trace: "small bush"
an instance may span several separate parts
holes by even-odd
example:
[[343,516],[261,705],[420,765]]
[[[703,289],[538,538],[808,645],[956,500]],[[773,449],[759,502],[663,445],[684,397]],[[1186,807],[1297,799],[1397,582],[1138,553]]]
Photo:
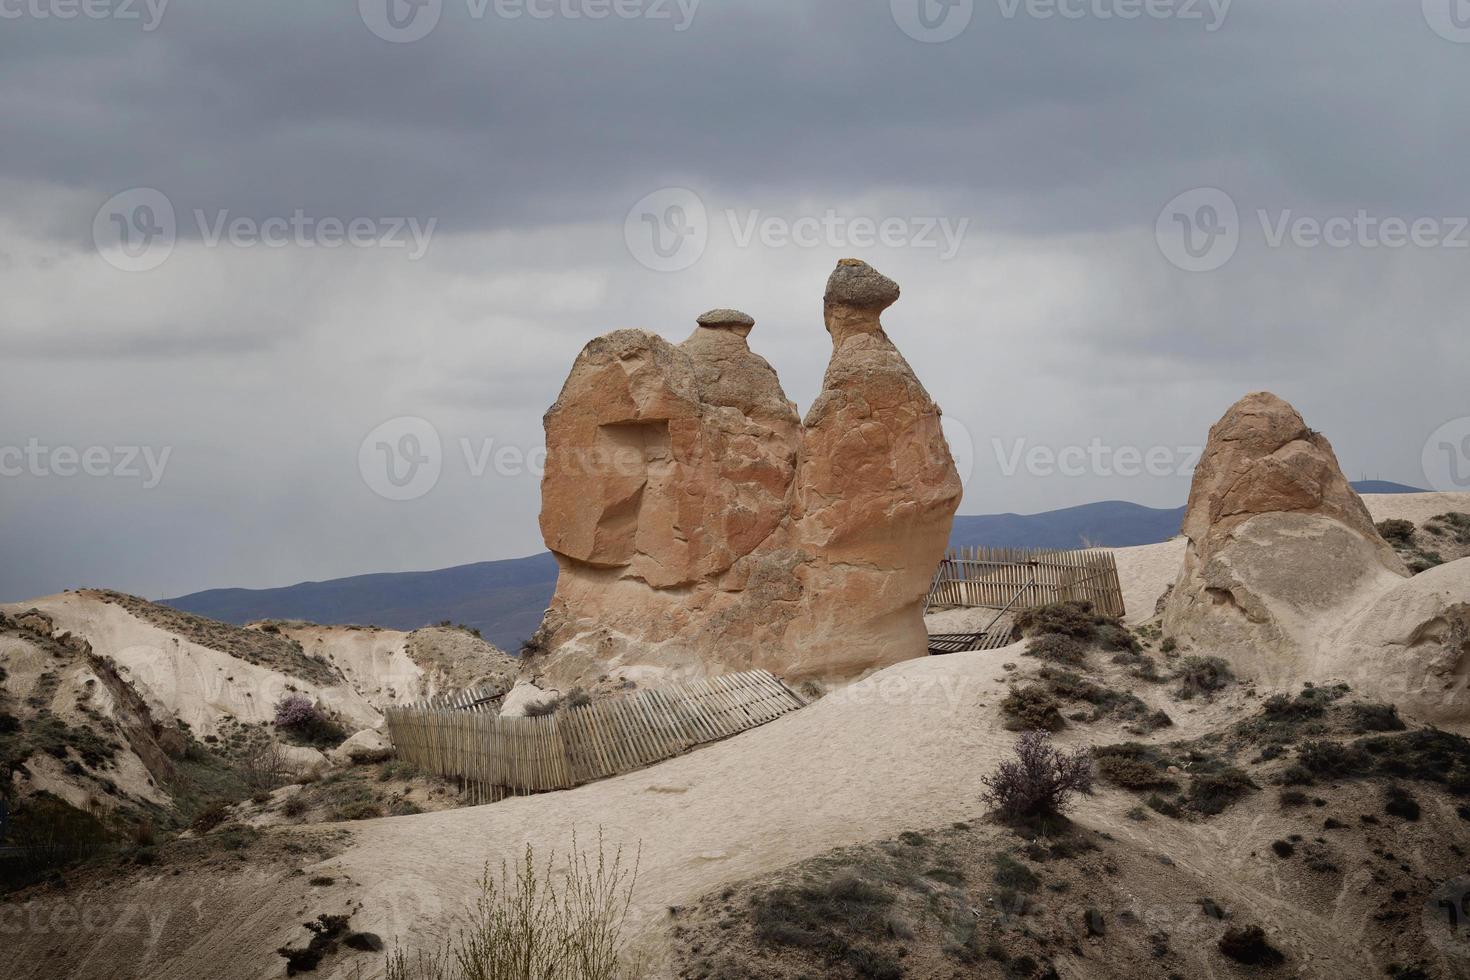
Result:
[[292,694],[282,699],[275,707],[275,724],[278,730],[288,733],[309,744],[322,747],[334,747],[346,739],[346,733],[340,725],[309,699],[299,694]]
[[982,779],[985,789],[982,799],[1004,818],[1010,820],[1032,819],[1063,814],[1067,810],[1074,794],[1091,792],[1092,758],[1086,749],[1067,754],[1052,746],[1049,735],[1043,731],[1034,730],[1022,734],[1015,743],[1016,759],[1002,761],[996,771]]
[[502,866],[497,877],[487,865],[479,883],[480,893],[467,926],[435,952],[420,951],[413,959],[399,949],[387,957],[386,980],[514,980],[525,977],[589,980],[633,980],[641,974],[625,962],[623,932],[637,880],[638,862],[626,865],[621,847],[609,856],[599,835],[597,854],[581,854],[574,834],[571,857],[559,865],[554,854],[542,865],[528,844],[522,861],[513,866]]
[[220,825],[228,816],[228,805],[227,801],[217,799],[208,802],[204,807],[194,818],[190,825],[191,829],[197,834],[206,834]]
[[1107,781],[1128,790],[1161,789],[1174,789],[1178,787],[1164,770],[1168,764],[1156,751],[1139,743],[1130,742],[1094,748],[1099,773]]
[[1209,697],[1226,687],[1235,677],[1226,661],[1218,657],[1191,656],[1184,659],[1176,670],[1174,678],[1180,682],[1175,694],[1181,699],[1188,700],[1198,697]]
[[1338,743],[1326,740],[1304,742],[1298,749],[1299,764],[1314,778],[1342,778],[1367,774],[1373,764],[1371,757],[1357,745]]
[[304,924],[311,936],[306,946],[301,948],[280,947],[277,951],[287,962],[287,977],[294,976],[300,972],[314,972],[322,959],[334,952],[347,932],[348,917],[322,914],[315,921]]
[[1097,636],[1098,627],[1109,622],[1107,618],[1096,614],[1092,603],[1084,601],[1070,601],[1049,604],[1024,610],[1016,616],[1015,630],[1021,638],[1045,634],[1059,634],[1083,641],[1093,641]]
[[1178,818],[1183,815],[1183,809],[1175,802],[1165,798],[1157,793],[1154,793],[1145,801],[1149,808],[1167,817]]
[[1026,650],[1026,654],[1049,662],[1082,667],[1086,662],[1086,650],[1082,643],[1071,637],[1060,634],[1043,634],[1031,640]]
[[298,794],[292,796],[286,800],[282,806],[281,812],[288,818],[296,819],[304,815],[308,810],[308,805]]
[[1284,961],[1284,955],[1267,942],[1264,931],[1258,926],[1229,928],[1219,942],[1218,947],[1222,954],[1233,960],[1247,965],[1264,966],[1274,966]]
[[380,803],[373,801],[353,801],[333,808],[330,813],[330,820],[337,822],[345,822],[378,818],[384,815],[383,808]]
[[1097,639],[1103,649],[1136,653],[1141,652],[1141,645],[1136,637],[1125,627],[1119,624],[1109,622],[1097,628]]
[[1174,654],[1178,648],[1177,640],[1173,637],[1165,637],[1162,641],[1160,647],[1160,651],[1166,655]]
[[1406,726],[1398,714],[1396,706],[1390,704],[1368,703],[1352,704],[1352,728],[1357,733],[1376,732],[1393,732],[1406,730]]
[[563,699],[559,697],[553,697],[540,701],[527,703],[524,710],[526,717],[531,718],[553,715],[563,706]]
[[1419,820],[1421,813],[1420,805],[1411,793],[1399,786],[1394,785],[1385,788],[1385,799],[1384,812],[1388,815],[1400,817],[1410,821],[1415,821]]
[[1278,858],[1285,859],[1289,858],[1294,855],[1295,850],[1294,846],[1289,842],[1285,840],[1277,840],[1272,843],[1271,848]]
[[1036,685],[1030,685],[1023,687],[1013,687],[1001,705],[1002,713],[1008,717],[1007,726],[1013,730],[1043,730],[1053,732],[1061,730],[1066,724],[1060,712],[1060,703],[1048,693],[1046,689]]
[[1417,529],[1412,521],[1400,519],[1390,519],[1378,523],[1376,527],[1379,533],[1385,540],[1395,544],[1411,544]]
[[1309,802],[1307,795],[1303,791],[1292,789],[1287,789],[1280,792],[1278,799],[1280,806],[1284,808],[1288,808],[1304,806]]
[[993,876],[994,883],[1003,888],[1016,892],[1031,893],[1036,891],[1040,883],[1038,878],[1032,871],[1005,852],[997,852],[994,856],[995,870]]
[[1218,814],[1249,793],[1258,788],[1245,772],[1235,768],[1226,768],[1220,772],[1203,774],[1195,777],[1191,782],[1188,795],[1191,807],[1200,813],[1208,815]]

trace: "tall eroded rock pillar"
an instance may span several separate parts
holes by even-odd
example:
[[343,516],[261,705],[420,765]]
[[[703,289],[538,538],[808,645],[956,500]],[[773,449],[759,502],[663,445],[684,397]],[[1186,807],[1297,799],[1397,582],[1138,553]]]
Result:
[[882,329],[878,315],[898,298],[898,286],[858,260],[843,260],[829,282],[824,313],[834,348],[821,393],[803,425],[771,366],[746,343],[755,321],[737,310],[714,310],[700,317],[696,331],[677,347],[646,331],[619,331],[594,340],[581,352],[558,400],[545,415],[548,463],[543,485],[542,532],[560,565],[557,591],[538,636],[546,671],[561,682],[577,682],[619,667],[675,668],[712,674],[761,666],[789,678],[844,678],[927,653],[921,601],[944,549],[961,490],[933,402]]

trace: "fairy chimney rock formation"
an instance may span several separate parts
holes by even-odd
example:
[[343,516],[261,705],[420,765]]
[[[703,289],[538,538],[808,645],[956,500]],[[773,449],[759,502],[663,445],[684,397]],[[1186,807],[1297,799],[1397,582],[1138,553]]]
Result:
[[545,415],[548,463],[543,483],[542,532],[561,565],[556,594],[538,637],[549,673],[568,683],[616,665],[646,665],[715,673],[761,666],[788,677],[845,677],[926,653],[920,603],[943,550],[961,490],[934,404],[879,324],[879,313],[898,298],[898,286],[859,260],[843,260],[829,282],[824,308],[834,351],[820,394],[803,425],[771,366],[747,346],[755,320],[736,310],[715,309],[699,317],[695,331],[677,347],[645,331],[619,331],[594,340],[579,355],[558,400]]
[[1182,530],[1188,539],[1184,567],[1165,608],[1165,629],[1170,635],[1252,666],[1265,681],[1275,672],[1291,673],[1315,639],[1310,625],[1324,615],[1343,613],[1399,581],[1408,571],[1378,534],[1366,507],[1348,482],[1326,437],[1310,429],[1293,406],[1271,393],[1257,391],[1242,398],[1213,426],[1193,482]]

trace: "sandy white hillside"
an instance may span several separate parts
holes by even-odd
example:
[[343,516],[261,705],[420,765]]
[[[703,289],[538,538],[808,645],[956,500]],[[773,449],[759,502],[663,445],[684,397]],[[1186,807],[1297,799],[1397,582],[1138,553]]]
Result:
[[[1183,561],[1186,543],[1182,535],[1164,543],[1114,549],[1130,623],[1144,622],[1154,617],[1156,603],[1177,578]],[[1421,526],[1433,517],[1449,512],[1470,512],[1470,493],[1364,494],[1363,500],[1375,522],[1401,518]]]
[[[305,938],[299,923],[320,913],[352,912],[354,927],[426,947],[452,929],[454,915],[470,901],[481,864],[515,859],[528,841],[542,851],[564,848],[575,830],[584,844],[601,829],[610,844],[643,849],[632,928],[653,976],[669,975],[674,949],[667,910],[732,883],[781,869],[835,848],[980,816],[980,780],[1008,751],[1014,735],[1004,729],[999,706],[1008,689],[1008,662],[1035,667],[1013,647],[985,654],[928,658],[901,663],[762,728],[643,771],[574,789],[475,808],[351,823],[351,841],[333,857],[202,872],[137,869],[127,879],[62,899],[154,909],[160,922],[146,941],[104,930],[69,936],[64,944],[43,935],[22,940],[19,976],[194,978],[205,974],[266,980],[282,975],[276,948]],[[1356,897],[1381,874],[1355,864],[1325,892],[1306,901],[1263,848],[1289,824],[1263,792],[1255,804],[1199,822],[1129,818],[1138,798],[1105,786],[1075,814],[1080,826],[1105,833],[1158,870],[1164,855],[1177,888],[1197,887],[1264,922],[1307,977],[1361,976],[1364,963],[1385,963],[1379,908]],[[1165,708],[1176,722],[1150,740],[1191,738],[1221,729],[1258,711],[1266,693],[1241,685],[1213,702],[1175,702],[1157,685],[1134,688],[1151,708]],[[1127,600],[1135,621],[1151,619],[1155,602],[1177,575],[1180,541],[1117,552]],[[393,680],[378,687],[383,694],[410,673],[389,638],[342,638],[328,630],[317,635],[343,672],[363,683],[380,662]],[[1426,799],[1425,829],[1442,828],[1422,841],[1405,830],[1395,850],[1430,873],[1456,817],[1444,799]],[[1470,494],[1367,497],[1375,519],[1470,510]],[[65,616],[120,643],[143,634],[111,614],[52,597]],[[1069,727],[1060,739],[1070,744],[1099,744],[1133,739],[1115,722]],[[336,978],[371,977],[381,960],[359,957],[336,961],[318,975]],[[1226,975],[1204,947],[1184,950],[1193,976]],[[159,652],[138,660],[166,678],[176,655]],[[1109,976],[1079,961],[1070,976]],[[1344,789],[1332,805],[1363,806]]]
[[0,608],[12,616],[34,607],[52,618],[56,629],[87,639],[96,654],[116,660],[124,676],[160,715],[182,719],[198,734],[215,733],[228,717],[249,725],[272,719],[274,704],[290,693],[300,693],[323,702],[357,727],[375,727],[382,719],[377,709],[348,683],[318,684],[299,676],[245,661],[231,654],[196,643],[136,617],[122,607],[87,592],[69,592]]
[[[61,963],[77,977],[195,978],[204,963],[221,976],[264,979],[281,975],[274,948],[303,938],[298,922],[322,912],[353,912],[353,927],[429,945],[451,928],[454,914],[471,900],[480,863],[515,859],[526,841],[545,851],[566,846],[574,829],[585,843],[601,829],[610,844],[643,849],[632,927],[654,976],[666,975],[673,952],[667,909],[729,884],[818,855],[834,847],[978,817],[980,779],[1008,750],[1013,735],[1001,727],[998,706],[1006,687],[1001,663],[1020,653],[1013,647],[991,655],[932,658],[903,663],[770,725],[647,770],[572,790],[470,809],[350,824],[353,839],[340,854],[292,873],[284,868],[247,869],[226,879],[143,870],[112,892],[108,901],[187,914],[162,914],[158,939],[144,944],[101,933],[85,936],[65,954],[22,959],[21,976],[49,976]],[[1286,895],[1276,865],[1257,854],[1280,828],[1258,808],[1197,823],[1156,820],[1141,824],[1125,816],[1137,800],[1106,787],[1084,803],[1076,818],[1082,826],[1110,834],[1132,853],[1169,856],[1171,876],[1274,925],[1273,938],[1316,976],[1356,976],[1372,951],[1363,945],[1363,908],[1303,903]],[[1241,693],[1198,708],[1171,704],[1182,721],[1174,739],[1245,717],[1258,703]],[[1123,734],[1113,725],[1072,728],[1068,743],[1118,741]],[[360,957],[340,961],[319,975],[347,979],[378,961]],[[1209,975],[1207,949],[1181,953],[1200,958],[1196,975]]]

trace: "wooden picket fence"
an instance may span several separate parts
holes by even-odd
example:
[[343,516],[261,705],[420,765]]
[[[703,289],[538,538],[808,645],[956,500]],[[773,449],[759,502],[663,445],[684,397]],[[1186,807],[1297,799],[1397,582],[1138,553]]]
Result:
[[503,692],[489,687],[454,690],[398,706],[399,708],[424,710],[437,709],[489,713],[494,713],[497,707],[499,698]]
[[488,802],[508,796],[562,789],[641,768],[762,724],[804,706],[806,702],[767,671],[751,671],[690,683],[674,683],[537,717],[505,718],[483,711],[441,706],[390,707],[385,711],[389,734],[399,758],[433,774],[460,781],[475,802]]
[[1052,551],[974,546],[949,550],[935,574],[924,611],[940,607],[972,607],[1014,611],[1062,601],[1090,601],[1101,614],[1120,617],[1126,613],[1114,555],[1108,550]]

